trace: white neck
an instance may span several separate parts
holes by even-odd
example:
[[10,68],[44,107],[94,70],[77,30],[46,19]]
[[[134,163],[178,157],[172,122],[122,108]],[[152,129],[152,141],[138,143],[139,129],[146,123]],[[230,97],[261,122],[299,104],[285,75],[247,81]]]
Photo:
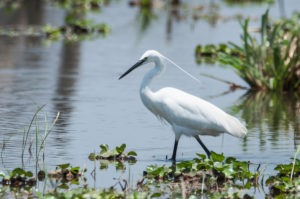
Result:
[[154,99],[154,94],[148,86],[154,78],[155,77],[159,76],[163,71],[165,67],[163,64],[161,59],[159,58],[154,62],[156,66],[147,73],[145,75],[142,81],[142,83],[140,89],[140,95],[143,102],[147,108],[152,109],[146,105],[148,105],[150,104],[145,101],[153,101]]
[[140,92],[144,92],[142,91],[149,88],[148,86],[154,78],[155,77],[160,75],[163,71],[165,67],[162,62],[160,58],[159,58],[153,63],[155,63],[155,67],[148,72],[149,73],[146,73],[142,81],[140,89]]

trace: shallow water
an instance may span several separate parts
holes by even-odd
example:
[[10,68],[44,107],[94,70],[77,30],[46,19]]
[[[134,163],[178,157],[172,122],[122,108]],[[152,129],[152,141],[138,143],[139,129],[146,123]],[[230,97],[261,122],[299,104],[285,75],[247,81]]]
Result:
[[[170,164],[165,158],[170,157],[173,149],[174,136],[170,128],[158,120],[143,106],[139,96],[139,87],[142,77],[151,65],[146,66],[135,71],[122,80],[118,80],[119,75],[135,63],[146,49],[155,49],[171,59],[202,81],[200,85],[169,64],[165,74],[152,83],[153,90],[168,86],[175,87],[203,98],[241,119],[246,121],[249,131],[247,137],[243,139],[234,138],[229,135],[202,138],[208,148],[216,152],[257,163],[262,163],[266,169],[265,174],[270,174],[275,164],[287,162],[293,156],[299,142],[299,102],[289,96],[284,98],[260,96],[260,94],[244,96],[247,91],[241,90],[222,95],[230,89],[226,84],[200,76],[200,72],[210,74],[247,86],[231,69],[214,65],[197,65],[194,56],[194,49],[197,44],[217,43],[230,41],[239,42],[240,27],[237,21],[218,22],[214,25],[202,20],[193,21],[189,12],[178,12],[184,16],[177,20],[162,8],[154,9],[155,18],[151,19],[146,29],[142,29],[141,16],[138,8],[130,8],[125,0],[112,3],[103,9],[101,13],[89,16],[99,22],[105,22],[113,29],[107,37],[78,43],[55,42],[45,46],[42,38],[29,36],[14,37],[0,36],[0,142],[5,139],[5,148],[0,168],[6,172],[21,166],[21,156],[24,127],[28,127],[36,109],[35,103],[47,106],[42,111],[47,113],[49,120],[55,117],[57,111],[61,114],[54,130],[46,141],[46,165],[50,170],[55,168],[55,165],[69,162],[74,166],[83,166],[86,162],[88,170],[87,176],[89,184],[98,187],[105,187],[113,185],[118,177],[128,178],[129,173],[116,172],[112,165],[105,171],[97,170],[96,181],[89,175],[95,164],[87,159],[89,153],[100,150],[99,145],[104,143],[114,147],[123,143],[127,143],[127,150],[135,150],[138,154],[138,162],[130,167],[130,174],[136,181],[148,164]],[[1,12],[6,18],[1,17],[1,24],[32,24],[39,25],[44,23],[61,24],[65,14],[62,10],[42,4],[39,8],[45,12],[37,12],[39,20],[34,20],[30,14],[30,9],[21,11],[24,14],[8,15]],[[190,138],[184,137],[180,141],[178,151],[178,161],[191,159],[196,157],[195,153],[204,153],[196,141]],[[218,11],[225,16],[232,16],[236,14],[250,15],[258,18],[268,6],[229,7],[222,4]],[[291,14],[296,8],[300,8],[300,1],[294,0],[285,5],[285,13]],[[25,158],[25,167],[32,170],[35,164],[26,149]],[[276,18],[282,15],[277,3],[270,7],[270,15]],[[253,21],[252,25],[257,26],[259,21]],[[30,134],[29,141],[33,140],[33,134]],[[39,125],[43,128],[42,120]],[[96,168],[100,167],[97,161]]]

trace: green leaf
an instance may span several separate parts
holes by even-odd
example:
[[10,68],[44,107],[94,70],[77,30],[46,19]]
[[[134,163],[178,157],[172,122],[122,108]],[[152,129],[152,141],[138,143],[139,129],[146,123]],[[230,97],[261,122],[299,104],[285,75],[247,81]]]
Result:
[[73,167],[70,169],[70,173],[71,172],[74,174],[78,174],[80,169],[80,167]]
[[161,193],[157,192],[155,193],[154,193],[149,197],[154,198],[162,196],[161,195]]
[[17,176],[25,175],[26,177],[26,173],[23,169],[19,168],[15,168],[12,172],[10,176],[12,177]]
[[236,161],[236,158],[232,157],[227,157],[225,161],[225,163],[229,164]]
[[218,154],[212,151],[211,156],[211,158],[213,161],[222,162],[225,158],[223,154]]
[[27,171],[26,173],[25,171],[25,176],[28,177],[32,177],[33,175],[33,173],[29,171]]
[[118,154],[122,154],[124,151],[126,147],[126,144],[122,144],[120,147],[116,147],[116,152],[117,150]]
[[108,151],[102,152],[101,150],[100,156],[104,158],[107,158],[112,157],[118,154],[118,152],[114,150],[115,151]]
[[102,149],[100,153],[100,154],[105,152],[108,151],[109,148],[107,144],[101,144],[100,147]]
[[133,151],[131,151],[126,154],[129,156],[137,156],[137,153]]
[[206,159],[206,155],[198,153],[195,154],[203,159]]
[[62,185],[58,186],[58,188],[63,189],[69,189],[69,186],[66,184],[60,184]]
[[66,164],[55,165],[62,169],[65,169],[69,167],[70,165],[70,163],[66,163]]

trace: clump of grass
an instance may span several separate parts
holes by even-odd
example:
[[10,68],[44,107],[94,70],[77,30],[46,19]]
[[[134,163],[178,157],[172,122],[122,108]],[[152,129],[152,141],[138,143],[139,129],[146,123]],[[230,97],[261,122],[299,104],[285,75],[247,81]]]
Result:
[[240,25],[243,29],[242,40],[242,47],[229,41],[228,45],[235,54],[233,57],[232,53],[225,52],[216,52],[216,60],[224,64],[232,66],[240,77],[246,81],[250,85],[252,89],[272,90],[281,91],[286,91],[295,90],[300,92],[300,23],[300,14],[294,14],[292,19],[283,19],[274,23],[270,23],[268,16],[268,11],[261,17],[260,43],[255,36],[250,35],[249,29],[248,27],[249,19],[247,19]]

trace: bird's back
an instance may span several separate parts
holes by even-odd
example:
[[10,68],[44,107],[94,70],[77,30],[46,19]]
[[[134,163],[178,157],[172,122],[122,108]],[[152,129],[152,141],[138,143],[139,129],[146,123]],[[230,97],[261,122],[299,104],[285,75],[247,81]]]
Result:
[[[142,99],[146,107],[152,112],[159,117],[164,119],[174,127],[175,126],[182,128],[185,132],[181,132],[188,135],[192,132],[196,134],[217,136],[218,135],[225,132],[237,137],[242,137],[247,134],[247,130],[243,124],[236,118],[226,113],[214,105],[202,99],[174,88],[167,87],[159,90],[156,92],[152,93],[151,99]],[[192,136],[193,134],[189,135]]]

